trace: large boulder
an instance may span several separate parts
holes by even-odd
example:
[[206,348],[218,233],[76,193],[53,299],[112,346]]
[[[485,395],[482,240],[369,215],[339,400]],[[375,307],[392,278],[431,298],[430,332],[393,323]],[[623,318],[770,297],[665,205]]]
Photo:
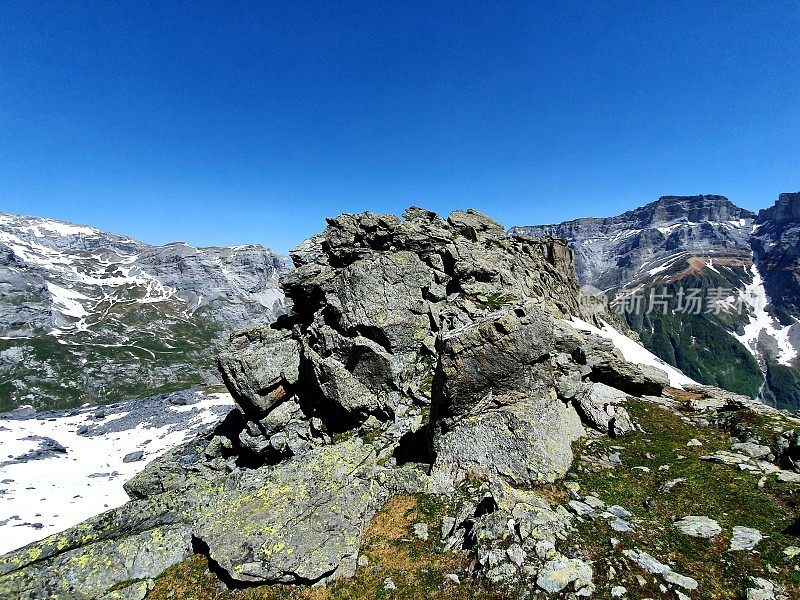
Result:
[[551,482],[563,476],[570,468],[573,458],[571,444],[585,434],[579,417],[573,408],[554,398],[521,397],[515,400],[511,405],[482,411],[465,417],[452,429],[437,435],[434,443],[435,459],[432,472],[433,482],[439,492],[450,492],[470,476],[483,480],[501,479],[515,485],[523,486]]
[[452,421],[473,413],[482,402],[492,402],[491,397],[516,392],[545,392],[549,382],[539,366],[553,348],[552,330],[553,319],[543,310],[531,302],[491,314],[463,327],[442,333],[438,342],[439,358],[433,382],[434,394],[432,411],[435,419],[448,419]]
[[256,418],[262,417],[289,395],[291,387],[297,382],[299,374],[300,355],[298,342],[291,337],[291,331],[277,329],[268,325],[262,325],[234,333],[228,346],[223,350],[218,359],[219,368],[225,382],[237,404],[245,415]]
[[565,474],[572,462],[571,443],[585,434],[574,406],[560,400],[555,390],[553,370],[548,360],[553,349],[553,319],[535,303],[529,302],[496,312],[458,329],[442,333],[438,341],[439,358],[433,383],[431,418],[434,456],[433,475],[436,485],[443,490],[451,490],[470,475],[483,479],[501,478],[517,485],[550,482]]
[[0,597],[22,599],[57,598],[80,600],[92,600],[114,590],[121,590],[125,581],[129,584],[155,577],[171,566],[184,560],[192,554],[191,518],[190,501],[181,494],[163,494],[146,499],[134,501],[86,521],[75,527],[0,557]]
[[649,365],[627,362],[621,352],[615,348],[610,341],[595,335],[588,334],[584,337],[586,341],[581,349],[586,365],[590,369],[589,378],[593,381],[605,384],[636,396],[647,395],[660,395],[665,387],[669,386],[669,377],[664,371]]

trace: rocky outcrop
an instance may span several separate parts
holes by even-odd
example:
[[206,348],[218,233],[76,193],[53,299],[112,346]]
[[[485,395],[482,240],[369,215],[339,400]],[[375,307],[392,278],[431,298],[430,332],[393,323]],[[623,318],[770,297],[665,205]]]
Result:
[[[505,234],[500,225],[475,211],[455,212],[447,219],[414,207],[399,217],[367,213],[330,218],[326,232],[305,242],[292,255],[296,268],[281,279],[294,311],[269,325],[260,325],[235,334],[219,358],[220,371],[239,408],[218,429],[159,458],[126,486],[134,503],[159,502],[184,541],[191,538],[194,550],[204,553],[229,585],[323,583],[354,573],[364,525],[388,498],[401,493],[443,493],[464,498],[464,510],[454,520],[448,543],[454,550],[473,552],[490,579],[535,581],[544,590],[591,591],[591,567],[555,549],[570,516],[523,489],[563,477],[573,462],[571,443],[587,434],[584,425],[620,436],[634,427],[623,407],[627,394],[660,393],[665,377],[630,364],[598,337],[575,330],[567,321],[573,315],[600,325],[596,307],[587,315],[574,276],[570,250],[563,241]],[[41,589],[63,590],[56,575],[64,552],[44,555],[50,541],[26,550],[0,580],[0,593],[20,594],[34,577]],[[160,567],[181,558],[186,550],[162,554]],[[109,543],[121,545],[133,534],[109,532]],[[145,520],[141,534],[155,535],[159,520]],[[68,593],[92,595],[98,586]],[[94,561],[90,545],[85,546],[84,560]],[[507,528],[512,517],[519,530]]]

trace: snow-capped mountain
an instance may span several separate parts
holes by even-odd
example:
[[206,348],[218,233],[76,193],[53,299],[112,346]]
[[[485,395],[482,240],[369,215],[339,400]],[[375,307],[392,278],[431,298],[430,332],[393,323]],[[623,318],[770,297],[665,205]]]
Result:
[[48,219],[0,214],[0,410],[27,403],[42,408],[111,401],[217,380],[213,360],[218,344],[226,339],[231,331],[253,322],[273,319],[286,308],[277,279],[289,267],[286,259],[258,245],[223,248],[196,248],[180,242],[157,247],[97,229]]
[[735,205],[722,195],[668,196],[616,217],[580,219],[553,225],[516,227],[512,231],[534,236],[550,235],[568,239],[574,252],[577,275],[582,284],[602,289],[651,351],[697,380],[743,393],[786,407],[800,407],[800,373],[795,368],[800,348],[800,328],[796,317],[800,316],[800,259],[797,242],[800,237],[800,194],[782,194],[776,205],[757,215]]

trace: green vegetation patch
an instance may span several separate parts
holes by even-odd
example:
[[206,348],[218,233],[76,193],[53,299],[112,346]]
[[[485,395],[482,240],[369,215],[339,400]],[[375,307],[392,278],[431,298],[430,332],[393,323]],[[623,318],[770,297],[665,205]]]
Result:
[[[787,587],[791,597],[800,597],[800,575],[795,558],[792,562],[782,553],[786,547],[800,545],[797,502],[800,498],[796,487],[771,480],[759,488],[759,477],[727,466],[701,460],[701,456],[730,448],[729,434],[715,427],[700,427],[657,405],[641,401],[630,401],[627,409],[645,431],[616,440],[599,439],[581,449],[586,456],[601,457],[617,452],[623,463],[612,469],[595,466],[594,460],[577,461],[574,475],[582,494],[593,493],[609,505],[618,504],[633,513],[633,534],[613,531],[605,519],[580,522],[571,543],[595,563],[595,583],[600,591],[620,584],[628,588],[628,598],[659,597],[658,585],[662,581],[656,576],[647,574],[623,558],[623,549],[637,549],[647,552],[679,573],[697,579],[700,591],[690,595],[705,598],[741,598],[750,575],[764,577]],[[690,537],[677,530],[672,522],[688,515],[706,516],[719,522],[723,530],[721,534],[709,540]],[[758,529],[765,537],[753,551],[728,551],[733,526],[743,526]],[[667,490],[664,485],[677,479],[686,479]],[[703,445],[686,447],[690,439],[698,439]],[[617,572],[610,577],[608,567]],[[644,576],[644,585],[636,578]]]

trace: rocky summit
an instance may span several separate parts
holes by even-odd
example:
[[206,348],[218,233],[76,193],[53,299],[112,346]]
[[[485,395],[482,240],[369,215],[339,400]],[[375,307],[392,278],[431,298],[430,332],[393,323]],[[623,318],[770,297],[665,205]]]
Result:
[[[456,589],[464,598],[613,597],[713,597],[747,581],[752,590],[769,589],[775,598],[796,588],[781,564],[770,570],[752,553],[757,546],[772,564],[775,552],[793,552],[780,530],[793,508],[777,519],[771,485],[796,485],[795,458],[799,438],[783,413],[712,387],[670,388],[671,376],[648,359],[629,363],[615,343],[624,327],[578,289],[570,249],[564,241],[507,234],[499,224],[476,211],[454,212],[447,218],[413,207],[399,217],[367,213],[330,218],[326,229],[290,254],[296,268],[280,280],[294,310],[272,322],[235,333],[219,358],[219,370],[237,406],[218,426],[156,459],[125,485],[131,502],[0,558],[0,597],[116,598],[309,597],[451,597]],[[746,557],[740,569],[723,573],[717,548],[693,547],[682,556],[675,548],[726,539],[735,534],[731,552]],[[755,522],[733,522],[758,500],[762,505]],[[720,486],[698,496],[713,471]],[[713,505],[728,493],[734,503]],[[671,494],[675,511],[663,507]]]

